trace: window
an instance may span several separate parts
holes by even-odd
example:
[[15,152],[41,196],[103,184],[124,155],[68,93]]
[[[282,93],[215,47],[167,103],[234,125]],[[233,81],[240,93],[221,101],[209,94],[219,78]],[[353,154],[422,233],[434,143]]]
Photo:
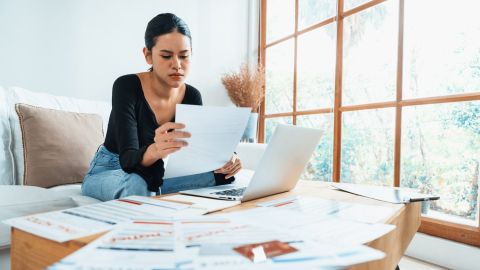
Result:
[[391,186],[393,185],[393,162],[395,110],[392,108],[378,109],[343,112],[342,121],[341,156],[340,178],[342,182]]
[[266,69],[266,97],[261,109],[259,141],[268,142],[278,122],[323,129],[324,133],[315,153],[303,174],[304,179],[418,188],[423,192],[439,194],[442,199],[431,203],[429,211],[422,219],[420,231],[480,247],[479,209],[480,147],[480,20],[475,19],[480,8],[480,2],[473,0],[446,1],[426,0],[262,0],[260,58]]
[[432,202],[430,215],[441,219],[475,226],[478,218],[478,182],[480,166],[480,102],[459,102],[407,107],[403,109],[402,130],[402,146],[400,182],[401,186],[419,188],[422,192],[440,194],[441,200]]

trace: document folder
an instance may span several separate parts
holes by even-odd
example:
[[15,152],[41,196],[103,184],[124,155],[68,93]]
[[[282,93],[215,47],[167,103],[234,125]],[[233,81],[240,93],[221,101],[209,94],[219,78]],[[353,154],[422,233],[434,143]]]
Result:
[[354,194],[374,199],[388,202],[393,203],[407,203],[421,201],[426,201],[437,200],[441,197],[434,195],[419,193],[411,189],[405,188],[401,188],[378,186],[357,184],[343,183],[336,183],[331,185],[340,190]]

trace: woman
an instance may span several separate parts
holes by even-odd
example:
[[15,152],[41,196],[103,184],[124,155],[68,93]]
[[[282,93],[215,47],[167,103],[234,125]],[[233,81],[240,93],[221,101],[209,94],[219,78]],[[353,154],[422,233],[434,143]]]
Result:
[[98,150],[91,163],[82,185],[82,194],[105,201],[132,195],[146,196],[160,193],[164,194],[189,189],[229,183],[234,180],[233,176],[241,169],[241,161],[236,157],[216,171],[189,176],[167,179],[163,180],[164,170],[164,160],[168,155],[180,150],[188,144],[184,139],[192,136],[187,132],[179,130],[185,128],[184,124],[174,122],[176,104],[185,104],[202,105],[202,99],[199,91],[184,82],[189,72],[190,58],[192,52],[190,31],[185,22],[173,14],[165,13],[156,16],[148,23],[145,34],[145,47],[143,51],[146,61],[151,67],[148,72],[121,76],[113,83],[112,106],[105,142]]

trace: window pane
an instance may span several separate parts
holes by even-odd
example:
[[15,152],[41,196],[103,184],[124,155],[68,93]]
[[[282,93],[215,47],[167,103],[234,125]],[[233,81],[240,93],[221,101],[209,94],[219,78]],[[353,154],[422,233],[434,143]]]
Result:
[[299,0],[299,31],[305,28],[313,25],[332,17],[336,16],[337,4],[337,0]]
[[265,99],[266,105],[266,114],[281,112],[293,112],[293,72],[294,52],[293,39],[289,40],[281,43],[268,48],[267,47],[266,54],[266,95]]
[[393,186],[393,154],[394,142],[395,120],[395,108],[388,108],[386,109],[381,109],[347,112],[343,113],[342,118],[341,167],[341,182],[371,184],[389,186]]
[[350,9],[354,8],[363,4],[372,0],[344,0],[344,11],[346,11]]
[[278,124],[292,124],[292,117],[277,117],[275,118],[269,118],[265,119],[265,143],[269,143],[272,135],[274,134],[275,129]]
[[336,24],[331,24],[299,36],[298,40],[297,65],[297,110],[301,110],[319,108],[333,107],[334,101],[335,75],[335,56]]
[[294,33],[295,19],[295,0],[267,0],[267,33],[266,37],[267,43],[271,42],[286,36]]
[[343,104],[355,104],[377,102],[391,100],[395,100],[398,28],[398,1],[387,1],[361,12],[348,17],[344,19],[343,76]]
[[480,87],[480,21],[477,14],[480,9],[480,1],[476,0],[442,1],[428,0],[405,2],[405,20],[404,71],[403,75],[404,81],[404,98],[412,98],[443,95],[475,91],[479,91]]
[[478,217],[478,192],[480,156],[480,102],[475,102],[443,104],[407,107],[403,109],[401,168],[401,186],[419,188],[422,192],[438,194],[441,200],[431,202],[429,214],[436,218],[465,223],[469,220],[474,222]]
[[322,129],[323,135],[320,140],[320,142],[316,149],[301,178],[302,179],[326,181],[332,181],[333,148],[333,114],[297,116],[297,125],[300,126]]

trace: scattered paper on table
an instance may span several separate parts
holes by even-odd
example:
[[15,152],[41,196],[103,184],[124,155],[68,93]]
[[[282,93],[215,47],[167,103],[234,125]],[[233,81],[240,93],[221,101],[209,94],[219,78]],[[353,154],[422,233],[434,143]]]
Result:
[[6,220],[5,223],[17,228],[48,239],[59,242],[63,242],[103,232],[111,229],[118,224],[129,221],[133,218],[147,216],[167,217],[174,216],[197,216],[205,214],[206,210],[192,208],[187,205],[177,203],[162,201],[147,197],[135,196],[130,196],[125,198],[58,211],[43,213],[10,219]]
[[308,239],[318,241],[324,243],[339,243],[351,245],[355,245],[367,243],[378,238],[395,229],[394,225],[378,223],[367,223],[333,217],[323,210],[320,210],[321,214],[306,214],[296,211],[274,207],[264,207],[260,208],[256,208],[244,211],[239,211],[226,214],[225,216],[233,221],[248,224],[257,224],[269,228],[277,228],[281,223],[281,227],[289,231],[294,235],[300,236],[304,239]]
[[[347,245],[327,244],[304,240],[298,236],[287,236],[290,232],[282,228],[273,228],[269,231],[259,226],[239,223],[225,218],[225,214],[213,216],[184,219],[174,218],[163,219],[155,218],[137,219],[128,224],[124,224],[120,226],[81,249],[48,268],[53,270],[72,269],[155,269],[292,269],[303,269],[307,268],[326,269],[333,267],[342,267],[384,258],[383,252],[361,245]],[[245,244],[261,242],[270,238],[274,243],[279,239],[292,239],[286,244],[296,252],[289,252],[268,258],[268,252],[264,250],[265,258],[256,264],[233,250],[239,244],[231,244],[236,242]]]
[[388,219],[395,211],[393,208],[384,206],[362,204],[360,203],[352,203],[335,200],[304,196],[293,196],[260,203],[256,206],[269,207],[273,207],[282,209],[286,209],[311,215],[322,216],[327,216],[362,222],[369,223],[382,223]]

